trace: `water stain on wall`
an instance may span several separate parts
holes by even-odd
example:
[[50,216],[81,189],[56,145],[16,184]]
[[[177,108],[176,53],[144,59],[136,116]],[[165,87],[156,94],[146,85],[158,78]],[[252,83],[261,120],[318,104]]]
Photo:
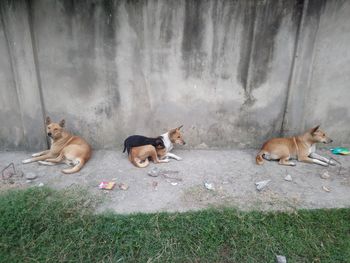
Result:
[[206,54],[202,51],[203,37],[203,31],[205,24],[204,19],[204,12],[208,7],[209,4],[208,1],[194,0],[189,0],[185,2],[185,18],[183,31],[182,50],[182,56],[184,64],[184,71],[186,78],[192,75],[200,78],[204,69],[202,61],[206,59]]
[[226,62],[232,59],[229,55],[231,50],[235,48],[235,42],[234,36],[237,29],[237,19],[239,16],[239,1],[230,1],[224,0],[222,1],[214,1],[213,3],[211,17],[213,25],[213,35],[211,55],[210,71],[211,75],[215,78],[229,79],[235,74],[229,66],[231,64]]
[[[268,74],[271,70],[271,62],[273,61],[276,38],[283,20],[287,15],[292,14],[292,17],[300,17],[302,11],[300,1],[270,1],[247,1],[243,9],[242,17],[243,33],[241,45],[239,68],[237,74],[239,82],[240,82],[245,93],[245,103],[247,106],[254,104],[255,99],[252,95],[252,91],[266,82]],[[292,19],[294,26],[292,26],[296,29],[299,23],[297,19]]]
[[[121,99],[118,84],[118,75],[117,66],[115,62],[115,58],[117,55],[117,46],[116,35],[118,31],[119,26],[116,17],[117,12],[118,14],[118,2],[110,0],[106,0],[101,2],[102,7],[103,11],[101,25],[103,33],[103,44],[105,67],[105,74],[107,86],[107,99],[112,108],[116,110],[119,107]],[[106,111],[106,115],[109,120],[112,116],[111,112],[107,107]]]

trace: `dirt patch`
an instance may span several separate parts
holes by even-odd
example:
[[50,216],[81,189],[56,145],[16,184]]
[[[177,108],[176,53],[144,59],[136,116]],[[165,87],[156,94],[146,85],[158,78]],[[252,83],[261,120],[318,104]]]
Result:
[[[19,152],[6,152],[0,153],[0,168],[12,162],[25,174],[34,172],[37,178],[28,183],[24,177],[14,177],[12,182],[1,179],[0,186],[0,191],[16,188],[37,187],[41,184],[57,189],[66,189],[73,186],[82,187],[98,197],[103,197],[105,201],[98,205],[97,212],[111,210],[120,213],[170,211],[181,211],[196,210],[209,207],[220,207],[225,206],[236,207],[243,210],[292,210],[302,208],[319,208],[350,207],[350,156],[335,157],[343,164],[339,173],[339,166],[325,168],[321,166],[301,163],[297,163],[297,167],[287,167],[279,165],[275,162],[266,162],[261,166],[256,165],[254,161],[256,150],[193,150],[189,151],[174,151],[184,159],[180,161],[173,160],[165,164],[152,164],[148,167],[143,169],[134,167],[120,151],[95,151],[93,157],[78,174],[66,175],[60,172],[65,165],[51,166],[42,166],[37,163],[22,165],[21,160],[28,158],[29,153]],[[103,181],[114,181],[116,185],[125,184],[129,186],[125,191],[116,186],[113,190],[99,190],[98,185]],[[176,173],[153,177],[147,174],[155,167]],[[257,191],[255,183],[264,180],[270,180],[268,186],[261,191]],[[325,171],[330,175],[326,180],[320,177]],[[215,190],[210,190],[205,187],[205,183],[211,184]],[[330,156],[329,152],[324,150],[319,153],[325,156]],[[288,173],[293,180],[288,181],[284,179]],[[324,186],[331,191],[326,192]],[[177,177],[175,180],[167,177]]]

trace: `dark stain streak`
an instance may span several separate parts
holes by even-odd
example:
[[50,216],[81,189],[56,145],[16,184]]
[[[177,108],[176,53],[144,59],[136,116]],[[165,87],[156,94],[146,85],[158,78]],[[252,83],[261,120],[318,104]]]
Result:
[[243,35],[241,38],[241,44],[240,42],[241,47],[240,58],[237,76],[244,90],[246,99],[248,102],[250,99],[250,93],[248,90],[248,77],[250,61],[250,56],[251,56],[253,40],[254,32],[254,24],[256,17],[256,7],[251,1],[247,1],[244,6],[240,7],[244,10],[243,14],[242,23],[244,28],[243,31]]
[[161,23],[160,30],[161,38],[164,39],[165,43],[168,44],[169,44],[172,39],[173,36],[172,27],[171,28],[173,17],[173,9],[171,6],[169,9],[168,5],[166,9],[163,5],[163,7],[161,11]]
[[301,0],[297,0],[296,2],[278,0],[280,1],[274,1],[270,0],[257,3],[249,1],[247,3],[243,17],[244,34],[242,38],[241,47],[241,55],[238,76],[245,93],[246,100],[244,104],[249,106],[253,104],[255,100],[251,94],[253,90],[265,83],[270,70],[271,65],[274,55],[275,40],[280,28],[283,18],[291,13],[294,30],[298,27],[299,20],[301,16],[303,3]]
[[203,32],[204,25],[203,16],[203,10],[205,10],[207,3],[206,1],[196,0],[189,0],[185,2],[185,17],[183,33],[182,50],[182,55],[185,66],[185,70],[186,77],[193,75],[199,77],[201,76],[203,70],[203,66],[202,62],[206,55],[202,52]]
[[[218,78],[227,79],[231,78],[232,74],[231,72],[217,72],[218,68],[225,64],[225,60],[228,59],[225,55],[226,48],[233,48],[229,46],[231,38],[229,33],[232,26],[235,26],[235,22],[234,20],[237,14],[238,6],[238,1],[224,1],[222,2],[218,1],[214,1],[212,10],[213,32],[213,43],[211,51],[212,55],[210,67],[210,71],[214,78]],[[223,27],[223,31],[226,32],[223,37],[223,40],[220,46],[219,41],[219,33],[222,29],[220,28],[221,24]]]
[[201,15],[201,7],[202,3],[198,0],[190,0],[186,1],[185,8],[185,16],[184,31],[184,35],[182,45],[182,50],[185,52],[190,52],[197,51],[201,49],[202,39],[202,34],[201,34],[203,26],[203,21]]
[[[309,0],[307,8],[306,15],[308,17],[315,17],[319,20],[321,13],[323,12],[327,1],[325,0]],[[336,1],[339,2],[341,1]]]
[[105,0],[101,2],[103,13],[102,15],[103,17],[102,21],[103,47],[106,72],[105,71],[107,86],[107,95],[109,103],[105,108],[105,112],[108,119],[112,117],[111,110],[111,104],[115,110],[120,104],[120,93],[119,93],[117,69],[115,62],[117,44],[116,41],[116,33],[118,24],[117,23],[116,14],[118,11],[117,2],[112,0]]
[[116,43],[115,44],[116,29],[115,8],[115,1],[109,0],[105,0],[101,2],[101,3],[103,11],[103,30],[104,50],[106,58],[114,57],[115,55]]
[[305,0],[295,0],[295,4],[293,9],[292,18],[292,23],[295,29],[297,28],[300,23],[302,16],[303,9]]

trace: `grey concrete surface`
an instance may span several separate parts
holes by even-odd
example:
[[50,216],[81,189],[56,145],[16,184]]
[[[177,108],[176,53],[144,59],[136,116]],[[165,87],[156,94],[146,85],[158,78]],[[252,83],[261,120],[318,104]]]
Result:
[[[32,182],[27,184],[24,177],[13,177],[11,185],[10,180],[0,180],[0,189],[36,187],[41,183],[47,186],[57,189],[64,189],[75,186],[83,187],[97,197],[104,196],[103,201],[98,207],[97,212],[112,211],[120,213],[197,210],[209,207],[234,207],[244,210],[292,210],[300,208],[321,208],[350,207],[350,156],[340,156],[334,157],[342,163],[342,167],[338,166],[325,168],[321,166],[301,163],[297,163],[296,167],[281,166],[276,162],[265,162],[263,166],[255,165],[255,158],[256,150],[177,150],[173,151],[184,159],[180,161],[173,160],[165,164],[152,164],[144,169],[134,167],[120,151],[95,151],[92,158],[80,173],[69,175],[62,174],[60,170],[66,165],[49,166],[42,166],[36,163],[22,165],[20,161],[28,157],[30,153],[22,152],[0,152],[0,168],[13,161],[17,168],[23,171],[25,175],[32,172],[39,177]],[[125,191],[116,188],[110,191],[105,191],[98,189],[98,184],[102,181],[113,181],[126,184],[130,187]],[[179,172],[168,176],[181,180],[172,179],[161,177],[152,177],[147,174],[153,167]],[[255,183],[263,180],[271,180],[267,188],[260,192],[256,190]],[[209,190],[204,187],[204,183],[211,183],[216,190]],[[331,178],[325,180],[320,177],[327,170]],[[287,174],[291,175],[293,181],[289,182],[283,179]],[[322,149],[321,154],[325,156],[331,156],[328,151]],[[323,186],[327,187],[331,192],[323,191]]]
[[268,137],[284,134],[295,134],[320,123],[339,144],[349,144],[350,132],[349,80],[350,72],[350,35],[349,24],[350,1],[293,0],[239,1],[222,0],[142,1],[67,1],[63,0],[49,1],[42,0],[16,1],[6,0],[0,2],[0,52],[2,59],[0,63],[1,100],[0,107],[0,149],[38,149],[47,144],[43,131],[45,114],[55,119],[65,118],[70,129],[86,138],[96,149],[111,149],[120,146],[126,136],[132,134],[157,135],[170,128],[184,124],[189,149],[204,145],[213,148],[234,148],[257,147]]

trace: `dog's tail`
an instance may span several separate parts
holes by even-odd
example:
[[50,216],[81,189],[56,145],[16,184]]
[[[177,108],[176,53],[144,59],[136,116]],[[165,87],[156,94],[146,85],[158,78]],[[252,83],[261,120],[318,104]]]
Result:
[[142,168],[148,167],[147,166],[149,165],[149,161],[147,157],[143,162],[138,158],[135,158],[130,161],[137,167]]
[[124,154],[127,148],[126,143],[126,139],[124,142],[124,148],[123,152]]
[[263,163],[263,155],[266,153],[264,152],[266,151],[262,150],[257,154],[256,158],[256,162],[258,165],[262,165]]
[[63,169],[62,172],[66,174],[70,174],[75,173],[81,170],[81,169],[84,165],[86,161],[82,158],[81,158],[77,160],[79,161],[79,163],[73,167],[68,169]]

